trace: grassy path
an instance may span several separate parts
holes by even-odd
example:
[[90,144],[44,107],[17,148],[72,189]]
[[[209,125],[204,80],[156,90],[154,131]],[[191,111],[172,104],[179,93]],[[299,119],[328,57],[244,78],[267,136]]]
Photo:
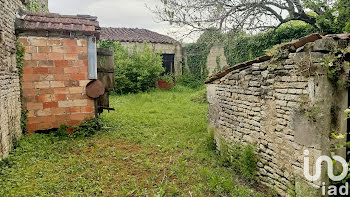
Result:
[[106,113],[101,117],[107,122],[108,128],[89,138],[67,138],[61,139],[53,136],[36,134],[25,138],[19,142],[19,146],[8,159],[0,163],[0,196],[262,196],[256,194],[250,189],[237,181],[232,169],[226,168],[221,166],[211,139],[207,132],[206,123],[206,104],[193,103],[190,98],[194,91],[179,88],[172,91],[146,93],[142,94],[111,97],[111,105],[116,108],[116,112]]

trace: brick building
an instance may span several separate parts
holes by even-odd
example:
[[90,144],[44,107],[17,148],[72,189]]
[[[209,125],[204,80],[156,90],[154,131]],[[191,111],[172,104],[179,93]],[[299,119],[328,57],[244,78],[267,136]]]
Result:
[[67,16],[55,14],[36,14],[35,13],[22,13],[16,24],[16,29],[19,36],[19,41],[24,45],[25,49],[24,71],[22,80],[23,92],[23,102],[24,108],[28,111],[27,124],[30,133],[40,130],[47,130],[53,128],[57,128],[62,124],[66,124],[70,126],[76,125],[87,119],[95,117],[94,99],[89,98],[86,94],[86,86],[92,80],[97,78],[96,57],[91,57],[96,55],[96,39],[99,35],[99,24],[96,17],[88,16]]

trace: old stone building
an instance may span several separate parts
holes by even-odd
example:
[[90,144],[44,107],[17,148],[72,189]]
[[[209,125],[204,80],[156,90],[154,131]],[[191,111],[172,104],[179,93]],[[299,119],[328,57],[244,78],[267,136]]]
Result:
[[[344,133],[347,131],[346,119],[343,111],[348,108],[348,93],[345,82],[348,77],[348,64],[341,62],[337,65],[342,74],[339,78],[331,78],[332,68],[328,68],[330,59],[334,61],[334,51],[339,51],[349,46],[350,35],[336,35],[322,36],[315,34],[299,40],[283,45],[274,57],[266,56],[228,68],[212,76],[207,80],[208,88],[208,99],[210,103],[208,111],[208,120],[209,128],[215,131],[215,138],[219,148],[224,144],[229,146],[236,143],[250,143],[256,145],[258,160],[258,179],[260,183],[275,189],[281,196],[288,196],[293,189],[297,196],[321,196],[320,191],[323,182],[328,183],[328,179],[323,171],[322,178],[311,182],[306,180],[304,173],[304,157],[309,156],[310,162],[311,175],[315,172],[315,161],[320,155],[331,155],[332,142],[331,133],[336,131]],[[350,60],[350,51],[346,50],[341,59],[345,62]],[[337,153],[346,158],[344,148]],[[310,153],[305,155],[305,149]]]
[[21,114],[20,89],[18,71],[16,64],[16,48],[15,23],[16,13],[21,4],[21,0],[1,0],[0,3],[0,159],[7,156],[12,146],[12,142],[21,135],[20,120]]
[[225,54],[224,47],[219,43],[215,43],[211,48],[207,58],[207,62],[206,67],[208,69],[209,77],[217,72],[218,72],[224,68],[228,67],[228,65]]
[[96,39],[99,35],[99,24],[96,17],[88,16],[78,16],[51,14],[37,14],[26,12],[28,13],[22,13],[16,23],[16,29],[19,37],[18,41],[22,43],[25,48],[24,67],[22,82],[23,92],[23,107],[28,110],[27,119],[28,129],[30,133],[40,130],[45,130],[56,128],[63,124],[70,126],[74,126],[79,124],[86,119],[95,118],[95,106],[94,99],[88,97],[86,91],[87,85],[93,80],[97,79],[97,62]]
[[101,33],[101,40],[114,41],[118,41],[127,49],[131,51],[136,46],[137,49],[142,49],[144,42],[147,42],[152,49],[156,52],[160,53],[163,57],[163,66],[165,69],[167,74],[182,74],[182,63],[181,65],[182,57],[182,49],[181,44],[172,38],[145,29],[129,28],[102,28]]

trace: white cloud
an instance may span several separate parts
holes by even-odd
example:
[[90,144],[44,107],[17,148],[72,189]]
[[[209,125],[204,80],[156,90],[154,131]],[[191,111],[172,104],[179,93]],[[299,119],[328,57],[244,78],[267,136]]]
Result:
[[[156,22],[154,14],[146,7],[154,7],[160,0],[82,0],[49,0],[49,8],[50,12],[58,13],[63,14],[87,14],[97,16],[101,26],[110,27],[125,27],[144,28],[152,30],[162,34],[168,35],[173,37],[176,39],[182,38],[183,31],[185,30],[170,26],[168,23],[160,23]],[[197,36],[193,36],[185,39],[184,41],[188,42],[192,41]]]

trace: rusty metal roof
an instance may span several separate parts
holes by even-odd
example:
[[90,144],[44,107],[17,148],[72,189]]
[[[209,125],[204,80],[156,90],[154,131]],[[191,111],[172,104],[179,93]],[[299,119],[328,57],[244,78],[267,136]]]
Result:
[[99,22],[97,21],[97,17],[92,16],[88,15],[63,15],[52,13],[34,13],[25,11],[21,11],[16,21],[16,30],[19,31],[32,31],[30,30],[38,31],[42,30],[47,31],[60,31],[81,32],[87,34],[94,34],[99,33]]
[[155,43],[172,44],[177,43],[177,41],[171,37],[160,34],[146,29],[130,28],[114,28],[108,27],[110,28],[102,28],[101,31],[101,39],[104,40],[112,41],[129,42],[146,42]]
[[[272,57],[270,56],[263,56],[253,60],[238,64],[234,66],[225,69],[209,77],[208,78],[204,83],[209,84],[217,80],[222,78],[231,72],[235,70],[247,67],[252,65],[256,63],[261,63],[272,59]],[[308,43],[313,42],[319,39],[332,37],[333,38],[342,39],[346,39],[350,37],[350,35],[348,34],[336,34],[332,35],[322,36],[321,35],[316,33],[317,34],[312,34],[308,36],[301,38],[297,40],[294,40],[288,43],[284,44],[280,47],[285,48],[294,47],[294,49],[298,49],[298,48],[302,47]]]

